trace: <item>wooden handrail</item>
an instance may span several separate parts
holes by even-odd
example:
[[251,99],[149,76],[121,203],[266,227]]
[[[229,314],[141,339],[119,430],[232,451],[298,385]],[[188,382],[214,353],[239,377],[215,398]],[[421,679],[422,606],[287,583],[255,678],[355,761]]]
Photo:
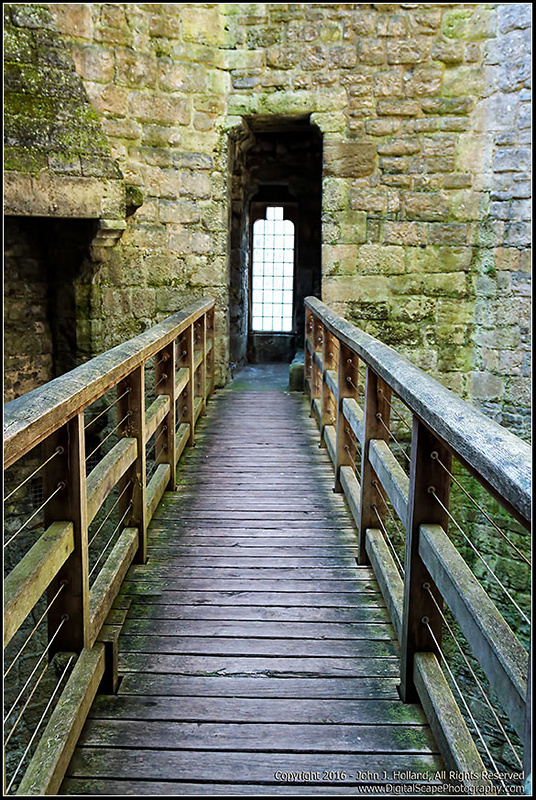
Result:
[[[59,704],[68,703],[67,723],[59,729],[56,712],[47,726],[21,785],[29,794],[48,794],[56,792],[101,678],[111,687],[117,684],[116,640],[103,632],[106,619],[132,560],[146,561],[146,528],[165,489],[174,489],[176,464],[187,444],[193,444],[195,423],[214,387],[214,300],[206,299],[194,303],[150,329],[4,406],[4,437],[5,469],[14,465],[40,443],[43,449],[42,469],[44,496],[45,533],[13,569],[5,582],[4,616],[5,644],[14,635],[44,592],[55,599],[48,611],[50,654],[60,651],[76,652],[79,662],[64,688]],[[115,387],[117,394],[117,442],[89,473],[86,464],[84,410]],[[102,505],[117,486],[121,530],[111,550],[90,588],[88,529]],[[155,388],[146,413],[145,364],[154,357]],[[155,471],[150,481],[146,475],[146,444],[155,436]],[[80,698],[79,708],[71,702],[72,697]],[[194,351],[195,334],[201,343]],[[177,404],[187,411],[177,414]]]
[[309,297],[304,302],[316,318],[347,347],[366,363],[419,418],[441,438],[463,463],[492,487],[505,504],[509,504],[521,523],[527,524],[531,517],[531,452],[529,446],[508,430],[499,425],[436,381],[394,350],[342,318],[317,298]]
[[177,313],[132,339],[105,352],[73,370],[10,402],[4,407],[4,468],[8,467],[66,422],[98,399],[107,391],[164,348],[201,317],[214,309],[215,300],[202,300]]
[[[476,747],[467,745],[471,738],[440,667],[443,601],[448,605],[515,729],[522,738],[529,719],[528,654],[446,534],[448,526],[452,459],[456,459],[523,527],[530,528],[531,500],[531,450],[527,444],[471,406],[389,347],[348,322],[315,297],[306,298],[305,343],[305,383],[323,442],[335,467],[335,491],[343,491],[357,526],[359,562],[372,564],[401,645],[401,694],[404,701],[422,701],[448,767],[467,774],[481,775],[485,770]],[[410,464],[404,470],[389,447],[392,402],[396,397],[412,415]],[[387,500],[400,521],[405,537],[405,566],[396,563],[387,542],[385,515]],[[356,443],[362,448],[360,465],[353,463]],[[359,372],[359,361],[366,366],[365,382]],[[525,735],[525,753],[530,755],[530,742]]]

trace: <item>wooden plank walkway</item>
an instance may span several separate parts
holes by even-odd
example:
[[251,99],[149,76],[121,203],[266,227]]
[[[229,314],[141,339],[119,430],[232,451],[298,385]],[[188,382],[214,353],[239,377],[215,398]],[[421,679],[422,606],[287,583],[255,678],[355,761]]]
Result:
[[296,794],[356,794],[356,785],[400,783],[394,772],[408,773],[408,783],[420,783],[423,772],[433,776],[444,767],[420,707],[401,704],[396,689],[398,678],[397,642],[371,568],[355,566],[355,534],[342,497],[332,492],[333,475],[327,452],[318,448],[318,436],[302,396],[283,392],[250,390],[223,390],[212,400],[196,446],[185,458],[178,492],[166,494],[151,524],[148,564],[132,566],[115,607],[129,610],[119,639],[121,683],[117,696],[98,696],[63,783],[61,794],[155,795]]

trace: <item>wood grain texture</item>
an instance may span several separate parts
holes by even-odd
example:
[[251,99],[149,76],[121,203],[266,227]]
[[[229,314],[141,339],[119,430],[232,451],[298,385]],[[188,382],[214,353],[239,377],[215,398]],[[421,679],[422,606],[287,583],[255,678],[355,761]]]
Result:
[[[282,787],[275,775],[279,769],[347,770],[347,784],[360,783],[355,768],[391,772],[395,766],[441,769],[442,762],[420,706],[404,706],[398,698],[398,644],[378,585],[370,566],[357,567],[355,531],[343,497],[333,493],[333,470],[326,450],[318,448],[317,433],[303,397],[276,391],[254,392],[225,390],[212,400],[193,449],[185,452],[178,474],[178,491],[165,493],[149,527],[147,564],[132,565],[113,609],[126,615],[119,640],[119,668],[122,679],[117,697],[101,695],[95,702],[62,788],[62,793],[157,793],[167,785],[171,794],[204,793],[207,785],[216,794],[271,788],[276,795]],[[338,793],[340,782],[333,774],[314,788],[320,793],[329,786]],[[290,786],[306,795],[310,785],[302,778]]]
[[200,300],[132,339],[92,359],[88,362],[7,404],[4,410],[4,455],[6,468],[40,442],[52,432],[92,403],[173,340],[192,323],[214,306],[214,300]]
[[530,446],[456,395],[395,351],[342,318],[317,298],[309,297],[305,300],[307,308],[314,313],[314,325],[321,325],[337,336],[342,343],[354,352],[377,373],[418,417],[453,449],[462,462],[478,475],[515,511],[519,521],[526,525],[531,518],[531,486],[532,458]]

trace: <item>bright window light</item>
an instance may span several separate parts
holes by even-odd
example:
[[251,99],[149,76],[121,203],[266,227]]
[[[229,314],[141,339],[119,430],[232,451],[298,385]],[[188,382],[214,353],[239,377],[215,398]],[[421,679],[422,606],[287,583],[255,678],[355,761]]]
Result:
[[283,207],[266,207],[266,219],[258,219],[253,224],[252,295],[252,327],[254,331],[286,332],[292,331],[294,264],[294,223],[283,218]]

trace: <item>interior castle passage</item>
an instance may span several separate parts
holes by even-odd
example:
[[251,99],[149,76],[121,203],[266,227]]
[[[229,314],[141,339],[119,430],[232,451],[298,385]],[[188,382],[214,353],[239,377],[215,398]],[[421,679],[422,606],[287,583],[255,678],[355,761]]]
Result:
[[[310,513],[332,515],[342,540],[317,543],[342,550],[337,565],[330,550],[305,566],[299,553],[293,569],[333,570],[341,581],[378,581],[392,627],[366,646],[411,687],[412,670],[424,686],[437,666],[430,658],[440,614],[427,578],[423,597],[414,605],[414,581],[401,584],[406,545],[411,563],[426,564],[448,603],[464,602],[474,584],[438,528],[445,529],[449,513],[469,520],[479,555],[450,527],[471,569],[496,601],[489,570],[507,575],[521,657],[496,672],[497,639],[483,626],[480,656],[489,648],[496,689],[510,700],[507,717],[526,742],[526,650],[530,631],[528,538],[510,492],[519,488],[510,474],[491,484],[478,455],[482,430],[475,425],[456,452],[462,473],[433,445],[434,490],[416,503],[427,510],[419,525],[408,522],[410,486],[421,486],[422,406],[436,408],[429,400],[391,397],[401,386],[372,361],[362,375],[346,348],[353,346],[354,327],[407,358],[402,375],[419,370],[505,428],[508,436],[530,437],[530,93],[531,4],[4,4],[5,400],[39,431],[38,453],[25,451],[28,432],[18,433],[8,494],[6,569],[14,589],[8,599],[9,626],[15,629],[25,608],[37,618],[57,594],[55,610],[43,614],[49,629],[32,640],[38,657],[59,649],[51,665],[66,679],[75,664],[90,695],[101,673],[109,691],[117,676],[117,640],[97,640],[100,631],[123,622],[128,609],[109,608],[133,558],[137,577],[146,561],[148,519],[166,506],[158,506],[164,489],[175,495],[176,462],[193,438],[209,394],[231,391],[268,361],[287,371],[290,361],[306,389],[310,413],[320,423],[321,467],[313,484],[327,505]],[[202,315],[86,406],[72,399],[71,373],[146,335],[145,343],[185,309],[212,303],[206,320]],[[421,753],[435,763],[439,748],[418,712],[409,721],[403,746],[388,737],[382,721],[372,750]],[[320,488],[334,463],[336,492],[345,496],[351,526],[357,523],[359,565],[345,578],[349,555],[345,526]],[[91,732],[69,777],[84,792],[85,769],[107,769],[91,749]],[[58,395],[76,417],[55,428],[43,399],[59,385],[69,390]],[[54,575],[41,600],[31,605],[43,568],[25,572],[29,551]],[[8,732],[9,782],[23,778],[15,759],[27,746]],[[265,499],[238,492],[236,504],[266,500],[278,523],[292,526],[292,508],[282,522],[273,508],[277,482]],[[136,662],[135,649],[143,626],[135,609],[124,633],[134,650],[125,658]],[[300,657],[325,658],[321,636],[302,637]],[[271,429],[267,409],[260,402],[249,429]],[[29,684],[10,671],[10,705]],[[349,658],[347,631],[328,658]],[[503,499],[507,484],[508,522],[485,492]],[[383,707],[372,682],[367,688],[383,710],[399,708],[392,693]],[[344,749],[346,725],[357,721],[339,718],[337,748]],[[57,789],[64,764],[54,764],[46,780]],[[195,586],[205,564],[183,564]],[[41,699],[30,706],[27,735],[39,716]],[[498,458],[499,473],[522,456]],[[195,765],[184,756],[188,779],[196,783]],[[60,569],[68,570],[72,588],[67,593]],[[471,501],[486,505],[475,521]],[[93,541],[110,543],[97,557]],[[463,619],[479,619],[479,603]],[[395,541],[389,558],[384,555],[390,535]],[[196,697],[192,683],[177,690]],[[169,581],[163,565],[154,580]],[[416,628],[416,609],[428,604]],[[450,505],[445,475],[453,482]],[[293,736],[278,746],[292,750]],[[234,566],[222,565],[221,581]],[[339,365],[348,365],[339,386]],[[454,579],[445,564],[460,568]]]

